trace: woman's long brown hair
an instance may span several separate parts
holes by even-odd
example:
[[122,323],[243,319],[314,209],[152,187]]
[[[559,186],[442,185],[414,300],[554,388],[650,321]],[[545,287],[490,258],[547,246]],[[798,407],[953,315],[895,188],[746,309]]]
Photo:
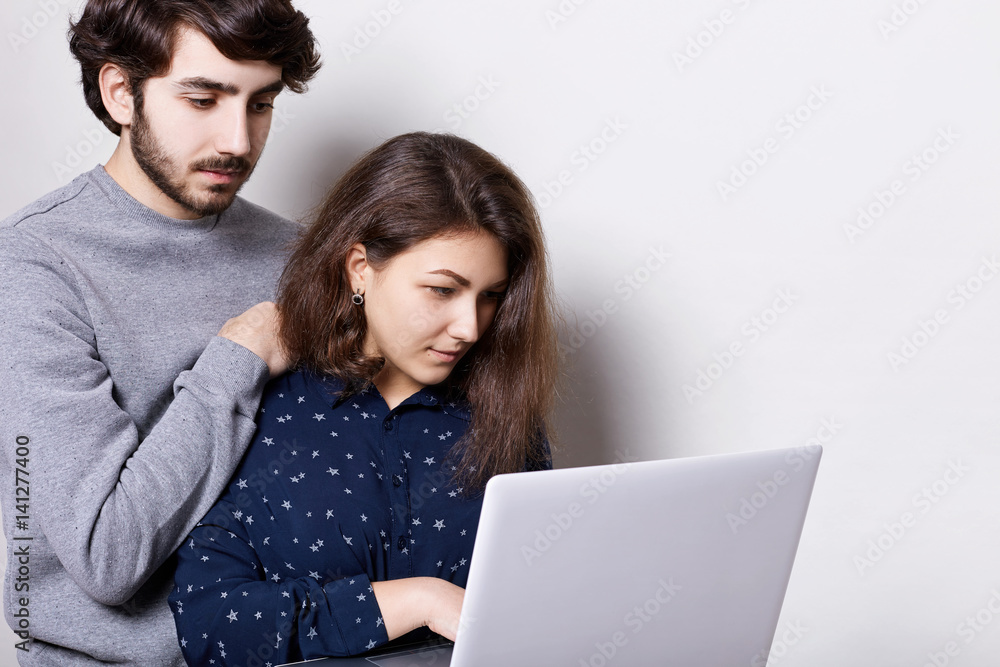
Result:
[[452,451],[459,481],[478,490],[495,474],[522,470],[543,458],[546,420],[553,404],[557,371],[557,352],[553,298],[541,225],[528,188],[498,158],[465,139],[445,134],[411,133],[392,138],[362,157],[332,188],[311,225],[298,242],[279,283],[280,336],[293,365],[342,380],[352,392],[372,382],[385,360],[363,354],[367,330],[363,309],[353,305],[345,259],[356,242],[365,245],[368,262],[377,269],[418,242],[440,235],[484,231],[494,236],[508,251],[509,284],[492,324],[445,381],[451,395],[469,402],[472,416],[470,427]]

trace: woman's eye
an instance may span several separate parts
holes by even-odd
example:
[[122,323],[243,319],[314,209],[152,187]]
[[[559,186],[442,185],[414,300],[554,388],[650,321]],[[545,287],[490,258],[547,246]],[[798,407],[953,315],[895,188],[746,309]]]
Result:
[[454,288],[446,287],[435,287],[433,286],[429,288],[435,293],[442,296],[446,296],[451,294],[455,291]]
[[496,300],[500,300],[505,296],[505,292],[487,291],[484,295],[489,299]]

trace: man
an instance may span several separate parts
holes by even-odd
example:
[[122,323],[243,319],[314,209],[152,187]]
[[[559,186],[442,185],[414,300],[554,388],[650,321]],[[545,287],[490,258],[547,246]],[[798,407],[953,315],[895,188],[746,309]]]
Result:
[[274,336],[273,290],[284,260],[281,250],[297,231],[293,224],[235,196],[254,168],[267,136],[275,97],[286,87],[299,93],[319,68],[315,42],[305,17],[284,0],[90,0],[71,31],[71,49],[80,62],[87,105],[121,139],[111,159],[0,223],[0,493],[8,552],[4,601],[5,619],[23,640],[18,646],[21,665],[184,665],[166,599],[172,585],[171,555],[223,489],[254,431],[254,419],[264,382],[285,370],[285,360]]

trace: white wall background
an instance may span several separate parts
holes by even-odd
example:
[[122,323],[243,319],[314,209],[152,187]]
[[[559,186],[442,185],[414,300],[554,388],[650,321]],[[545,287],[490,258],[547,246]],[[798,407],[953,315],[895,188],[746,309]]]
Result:
[[[747,0],[640,2],[636,0],[354,1],[297,0],[322,42],[326,65],[306,96],[282,96],[272,138],[245,197],[291,217],[301,217],[352,160],[381,140],[411,129],[449,128],[499,154],[517,170],[541,201],[558,291],[570,315],[565,399],[559,410],[560,466],[608,462],[625,449],[641,459],[805,445],[826,420],[839,426],[828,443],[779,627],[796,626],[795,644],[776,644],[772,664],[815,667],[932,664],[983,666],[1000,662],[1000,620],[986,605],[1000,602],[1000,455],[998,451],[1000,284],[998,273],[1000,6],[989,0],[846,0],[836,3]],[[77,0],[4,0],[0,15],[3,87],[0,214],[6,215],[110,156],[115,139],[87,112],[65,41],[65,23]],[[914,519],[898,539],[887,530],[908,511]],[[13,661],[12,634],[0,636],[0,660]],[[873,541],[891,548],[864,566]],[[779,315],[770,309],[781,294],[793,304]],[[724,352],[737,341],[743,353],[729,361]],[[671,255],[661,266],[652,250]],[[858,226],[859,208],[873,212]]]

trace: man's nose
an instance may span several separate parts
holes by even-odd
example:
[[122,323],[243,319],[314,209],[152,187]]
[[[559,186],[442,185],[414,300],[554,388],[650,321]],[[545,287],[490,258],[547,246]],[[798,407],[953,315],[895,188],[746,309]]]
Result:
[[251,144],[249,134],[249,125],[246,108],[236,108],[235,104],[233,109],[226,111],[219,120],[220,124],[216,131],[215,147],[218,153],[226,155],[245,156],[250,152]]

